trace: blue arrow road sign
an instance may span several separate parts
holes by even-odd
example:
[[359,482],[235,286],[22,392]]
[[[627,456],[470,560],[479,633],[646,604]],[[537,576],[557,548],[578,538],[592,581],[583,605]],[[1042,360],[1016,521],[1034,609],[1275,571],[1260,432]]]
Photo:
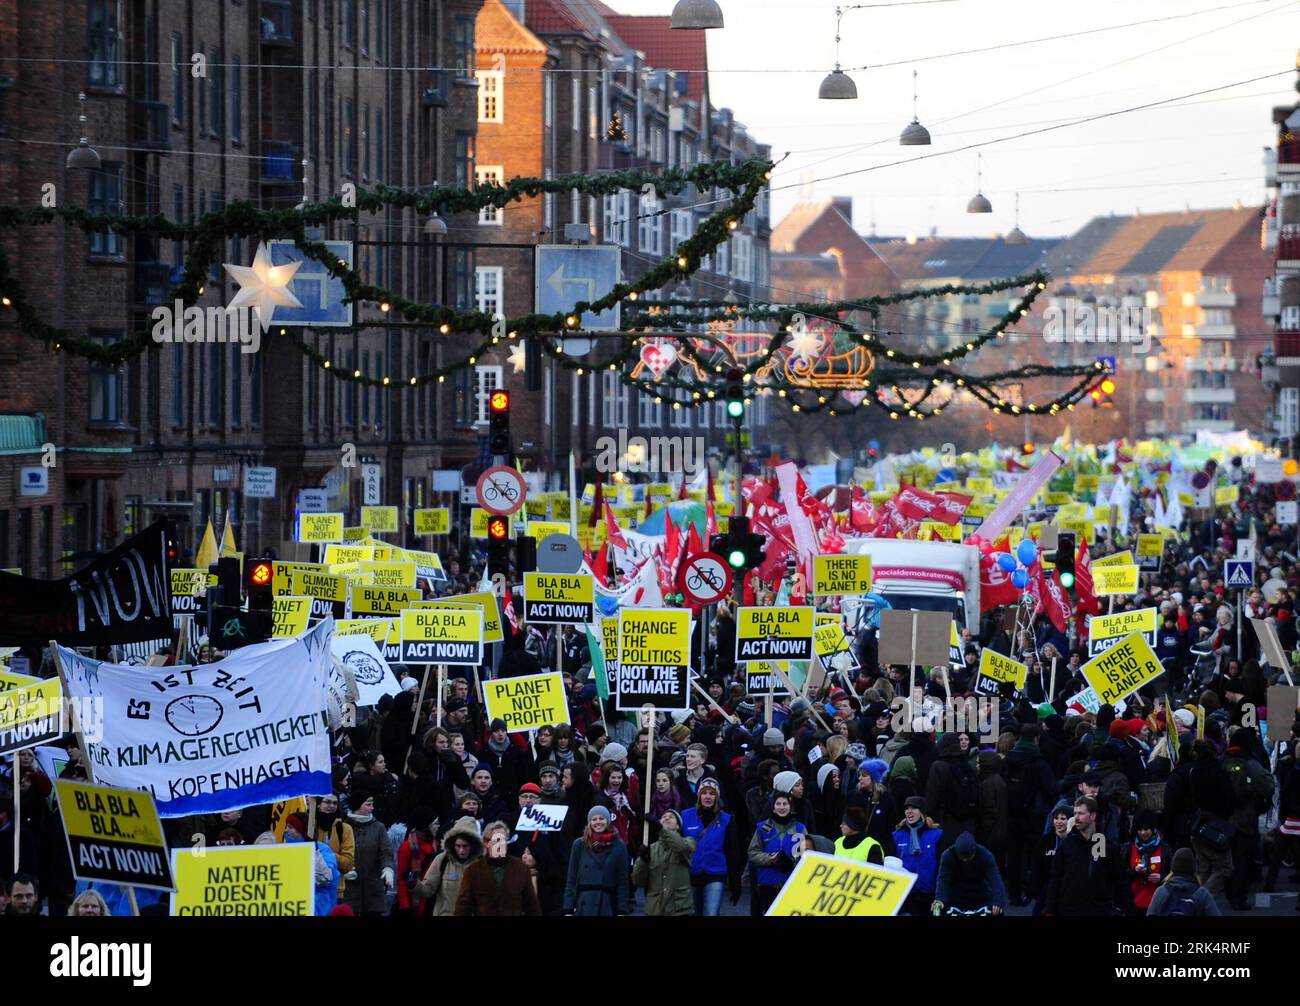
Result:
[[1228,559],[1225,562],[1225,587],[1230,588],[1250,588],[1254,582],[1254,563],[1248,560]]
[[[274,309],[273,326],[290,326],[344,327],[352,324],[352,304],[344,302],[345,293],[342,281],[329,275],[324,264],[309,258],[291,240],[277,240],[268,242],[273,265],[282,265],[294,262],[302,263],[287,287],[302,304],[303,308],[290,308],[278,306]],[[354,267],[352,241],[325,241],[325,245],[332,254]]]
[[[537,248],[535,284],[537,312],[547,314],[571,311],[576,303],[593,302],[611,291],[620,280],[619,247],[610,245],[544,245]],[[579,329],[591,331],[613,331],[619,329],[619,305],[597,314],[583,314]]]

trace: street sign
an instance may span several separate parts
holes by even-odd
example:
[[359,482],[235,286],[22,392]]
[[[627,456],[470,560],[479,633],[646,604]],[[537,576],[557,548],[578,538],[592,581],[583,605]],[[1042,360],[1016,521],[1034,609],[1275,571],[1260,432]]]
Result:
[[276,471],[275,467],[250,467],[245,469],[244,488],[244,495],[249,498],[275,498]]
[[485,470],[479,478],[475,488],[477,503],[485,510],[494,515],[505,516],[513,514],[523,506],[527,493],[527,489],[523,477],[515,468],[505,465],[496,465]]
[[536,549],[537,568],[539,572],[561,574],[577,573],[581,567],[584,556],[581,544],[569,534],[550,534],[537,542]]
[[[345,301],[346,293],[341,279],[330,276],[324,264],[307,257],[292,240],[273,240],[268,243],[272,264],[276,266],[299,262],[300,266],[288,283],[288,290],[303,304],[299,309],[276,305],[273,324],[280,327],[299,326],[328,327],[346,327],[352,324],[353,315],[352,304]],[[325,245],[331,253],[353,266],[353,244],[348,241],[325,241]]]
[[23,466],[20,472],[20,493],[22,497],[43,496],[48,493],[48,469],[40,466]]
[[723,558],[713,553],[698,553],[683,563],[679,576],[679,589],[691,603],[698,605],[712,604],[728,595],[732,587],[732,571]]
[[1242,559],[1227,559],[1224,564],[1225,578],[1225,587],[1230,588],[1250,588],[1254,582],[1254,562]]
[[1257,484],[1274,484],[1282,481],[1284,477],[1281,458],[1267,457],[1259,457],[1256,463],[1255,472],[1255,479]]
[[1298,505],[1296,500],[1289,501],[1280,501],[1276,503],[1275,508],[1276,521],[1280,525],[1287,525],[1294,526],[1297,522],[1297,513]]
[[1250,562],[1253,564],[1255,560],[1255,543],[1252,539],[1243,538],[1236,541],[1236,558]]
[[361,466],[361,473],[363,484],[363,506],[378,506],[381,502],[382,467],[377,464],[366,464]]
[[[611,245],[542,245],[536,248],[535,292],[537,312],[544,314],[570,313],[578,302],[594,302],[610,292],[620,280],[620,248]],[[577,328],[588,331],[616,331],[621,323],[618,304],[598,314],[583,314]]]

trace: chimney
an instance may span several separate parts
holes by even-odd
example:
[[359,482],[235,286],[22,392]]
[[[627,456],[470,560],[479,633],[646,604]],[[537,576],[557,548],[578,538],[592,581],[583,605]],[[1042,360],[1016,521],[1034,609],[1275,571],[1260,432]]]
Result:
[[831,201],[834,208],[851,224],[853,219],[853,196],[834,196]]

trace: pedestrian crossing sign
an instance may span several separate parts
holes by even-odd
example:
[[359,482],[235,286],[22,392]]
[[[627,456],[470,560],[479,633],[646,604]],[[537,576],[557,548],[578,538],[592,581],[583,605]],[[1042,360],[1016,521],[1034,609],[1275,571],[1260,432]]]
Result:
[[1246,560],[1237,560],[1227,559],[1225,563],[1225,585],[1229,588],[1250,588],[1254,582],[1254,563]]

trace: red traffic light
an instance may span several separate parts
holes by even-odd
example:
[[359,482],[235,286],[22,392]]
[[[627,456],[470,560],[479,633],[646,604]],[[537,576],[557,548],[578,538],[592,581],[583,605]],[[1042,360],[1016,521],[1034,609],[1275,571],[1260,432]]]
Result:
[[1022,444],[1021,450],[1023,455],[1030,455],[1034,453],[1036,448],[1034,444],[1030,442],[1026,442]]
[[251,563],[248,569],[247,578],[249,585],[253,587],[261,587],[268,586],[272,583],[273,567],[271,562],[263,560]]
[[1100,400],[1102,395],[1101,391],[1094,389],[1090,394],[1093,401],[1096,402]]
[[496,516],[489,518],[487,528],[489,539],[499,541],[508,539],[509,530],[509,522],[505,517]]
[[489,399],[490,411],[494,413],[501,413],[508,412],[510,405],[510,394],[507,390],[501,389],[497,389],[492,392]]

